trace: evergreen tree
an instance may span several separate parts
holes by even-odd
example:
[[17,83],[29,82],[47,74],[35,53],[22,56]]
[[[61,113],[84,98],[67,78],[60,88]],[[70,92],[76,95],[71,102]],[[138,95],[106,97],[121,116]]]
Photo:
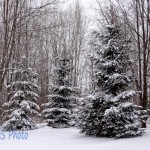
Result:
[[8,94],[9,99],[8,102],[4,103],[4,107],[8,110],[5,111],[4,119],[3,120],[5,121],[3,125],[3,129],[6,130],[26,130],[35,129],[37,128],[36,123],[32,120],[32,116],[35,115],[37,115],[38,117],[39,114],[37,110],[39,110],[39,105],[38,107],[37,102],[38,94],[36,93],[38,89],[38,87],[35,82],[37,78],[37,74],[29,67],[27,59],[23,57],[21,61],[18,65],[16,69],[13,73],[12,75],[13,79],[11,83],[7,86]]
[[69,60],[66,56],[62,56],[64,57],[60,58],[58,65],[55,70],[55,85],[51,85],[51,89],[52,94],[48,95],[48,102],[42,105],[44,108],[42,115],[46,123],[47,121],[48,125],[54,128],[64,128],[69,127],[74,124],[73,123],[72,121],[73,115],[73,111],[72,111],[74,107],[76,99],[72,94],[76,91],[75,88],[72,88],[70,83],[69,80],[69,75],[71,70]]
[[93,57],[95,68],[94,80],[95,90],[92,94],[85,98],[84,107],[80,110],[80,114],[79,121],[78,125],[81,130],[81,132],[90,135],[103,136],[120,138],[125,137],[137,136],[142,134],[142,131],[140,129],[140,119],[138,107],[133,102],[133,96],[138,93],[134,91],[129,89],[132,82],[132,76],[129,68],[131,64],[131,60],[129,58],[129,54],[128,41],[122,38],[121,32],[117,26],[111,25],[106,26],[106,31],[104,35],[100,36],[101,35],[96,33],[94,42],[92,45],[94,49],[95,53]]

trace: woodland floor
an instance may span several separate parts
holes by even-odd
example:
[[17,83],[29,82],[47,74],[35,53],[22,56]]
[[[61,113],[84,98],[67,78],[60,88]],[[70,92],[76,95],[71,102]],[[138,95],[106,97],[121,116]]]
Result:
[[[0,149],[3,150],[150,150],[150,128],[149,124],[147,128],[145,131],[144,135],[139,137],[122,139],[104,138],[99,138],[87,136],[79,133],[79,130],[73,128],[59,129],[53,129],[49,127],[45,126],[42,127],[36,130],[28,131],[28,138],[25,140],[21,139],[17,139],[13,137],[12,133],[5,132],[5,133],[0,132]],[[17,134],[19,133],[14,133]],[[5,139],[4,137],[5,134]]]

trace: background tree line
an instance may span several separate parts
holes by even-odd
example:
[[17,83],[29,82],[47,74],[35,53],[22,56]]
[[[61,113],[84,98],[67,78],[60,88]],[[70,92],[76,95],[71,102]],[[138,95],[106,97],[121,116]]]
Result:
[[[57,66],[59,56],[64,49],[67,51],[70,60],[70,66],[72,68],[69,79],[73,87],[79,87],[83,93],[92,90],[93,86],[92,84],[93,64],[92,60],[89,59],[87,54],[91,48],[89,44],[91,40],[92,36],[89,36],[89,28],[90,24],[87,16],[79,1],[75,3],[75,5],[64,7],[64,2],[57,0],[42,1],[36,0],[0,0],[0,75],[0,88],[1,104],[9,98],[6,95],[6,87],[12,80],[11,72],[15,69],[15,63],[19,61],[22,55],[25,55],[28,59],[31,66],[38,74],[38,84],[40,87],[40,91],[39,103],[43,103],[46,99],[45,97],[49,92],[49,84],[56,82],[53,77],[56,76],[52,73],[55,66]],[[132,49],[130,51],[130,56],[133,60],[134,64],[131,69],[134,74],[134,81],[133,86],[135,90],[141,91],[140,96],[135,99],[138,104],[142,105],[144,109],[149,105],[150,94],[149,76],[150,78],[150,68],[149,66],[150,62],[149,58],[150,52],[150,4],[149,0],[131,0],[125,1],[119,0],[115,1],[109,0],[105,1],[105,6],[101,0],[97,0],[96,5],[93,9],[96,15],[93,19],[97,23],[93,25],[100,31],[103,32],[104,25],[112,23],[121,26],[123,30],[123,34],[125,38],[130,40]]]

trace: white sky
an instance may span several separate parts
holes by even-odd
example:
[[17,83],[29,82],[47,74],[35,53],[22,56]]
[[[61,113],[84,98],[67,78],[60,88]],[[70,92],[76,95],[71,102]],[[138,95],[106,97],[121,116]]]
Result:
[[[95,15],[95,11],[91,8],[94,7],[98,4],[97,3],[96,0],[69,0],[65,0],[66,4],[67,5],[72,4],[70,5],[74,5],[76,1],[79,1],[77,2],[81,3],[81,4],[84,9],[85,14],[86,12],[87,18],[89,21],[89,30],[95,28],[94,25],[95,27],[95,18],[94,20],[96,13]],[[100,1],[105,2],[105,0],[102,0]]]
[[[85,6],[88,6],[96,0],[78,0],[80,2]],[[73,0],[75,1],[77,0],[75,0]]]
[[93,20],[94,22],[93,18],[95,18],[95,13],[92,8],[92,7],[96,6],[96,0],[66,0],[71,4],[72,4],[76,2],[76,1],[80,1],[78,2],[81,3],[82,7],[83,7],[86,14],[87,14],[87,18],[90,20],[89,24],[90,22],[89,29],[89,30],[95,27],[94,26],[93,22],[94,24]]
[[[94,0],[78,0],[82,5],[86,8],[89,8],[91,4],[92,4],[97,2]],[[71,2],[72,3],[76,1],[78,1],[76,0],[70,0]]]
[[66,0],[68,4],[73,4],[77,1],[79,1],[81,3],[83,8],[84,8],[85,12],[91,16],[92,13],[93,15],[92,11],[91,6],[94,6],[96,4],[96,0]]

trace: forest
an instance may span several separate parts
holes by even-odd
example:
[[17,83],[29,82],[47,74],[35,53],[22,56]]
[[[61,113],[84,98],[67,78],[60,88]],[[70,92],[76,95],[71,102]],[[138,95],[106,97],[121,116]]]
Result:
[[144,134],[141,128],[146,128],[146,121],[150,112],[150,14],[150,0],[104,0],[95,0],[94,4],[91,3],[86,9],[79,0],[71,2],[67,0],[0,0],[0,97],[0,125],[5,131],[16,130],[31,130],[38,129],[38,124],[45,122],[49,127],[56,128],[64,128],[75,127],[79,129],[82,134],[106,137],[111,137],[120,138],[138,136]]

